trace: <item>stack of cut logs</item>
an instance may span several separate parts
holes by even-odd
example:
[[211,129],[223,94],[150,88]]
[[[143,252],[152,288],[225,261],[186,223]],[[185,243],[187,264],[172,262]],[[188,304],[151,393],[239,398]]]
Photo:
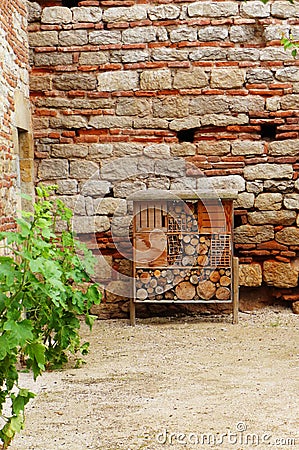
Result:
[[192,203],[187,203],[180,201],[176,201],[169,203],[168,210],[168,231],[170,232],[181,231],[190,232],[194,231],[198,231],[198,224],[196,218],[196,205]]
[[193,268],[189,269],[181,268],[171,268],[167,269],[137,269],[136,288],[136,301],[157,301],[161,300],[188,301],[192,300],[197,301],[206,301],[211,300],[226,301],[231,299],[231,272],[230,268],[219,268],[215,269],[201,268]]

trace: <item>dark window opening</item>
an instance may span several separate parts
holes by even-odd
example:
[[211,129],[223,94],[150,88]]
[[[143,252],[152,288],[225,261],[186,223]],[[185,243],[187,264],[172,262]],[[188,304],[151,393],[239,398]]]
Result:
[[234,215],[234,228],[236,228],[242,225],[243,225],[242,219],[241,215],[236,215],[238,214]]
[[276,124],[264,123],[265,124],[261,124],[261,138],[263,139],[267,139],[272,140],[276,138],[277,126]]
[[73,7],[77,7],[79,2],[79,0],[62,0],[62,6],[70,8]]
[[181,130],[177,132],[177,135],[179,142],[194,142],[194,140],[196,129],[189,129],[185,130]]

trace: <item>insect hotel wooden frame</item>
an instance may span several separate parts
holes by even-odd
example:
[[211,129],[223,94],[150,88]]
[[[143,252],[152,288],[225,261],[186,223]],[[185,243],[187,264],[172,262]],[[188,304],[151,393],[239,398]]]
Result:
[[133,194],[130,198],[133,202],[133,295],[130,304],[130,323],[135,326],[136,303],[233,303],[233,324],[238,322],[238,259],[233,257],[233,201],[236,197],[236,193],[228,192],[213,192],[165,191],[150,190]]

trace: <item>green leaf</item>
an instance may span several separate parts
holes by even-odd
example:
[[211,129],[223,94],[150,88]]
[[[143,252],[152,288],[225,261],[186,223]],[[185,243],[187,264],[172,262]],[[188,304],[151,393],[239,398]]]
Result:
[[18,394],[14,399],[12,403],[12,410],[14,415],[18,416],[21,411],[23,413],[25,406],[30,400],[31,399],[35,397],[35,394],[31,392],[27,389],[20,389]]
[[15,322],[12,320],[7,321],[2,328],[8,332],[8,340],[11,346],[22,346],[28,341],[33,339],[32,328],[32,321],[25,319],[20,322]]

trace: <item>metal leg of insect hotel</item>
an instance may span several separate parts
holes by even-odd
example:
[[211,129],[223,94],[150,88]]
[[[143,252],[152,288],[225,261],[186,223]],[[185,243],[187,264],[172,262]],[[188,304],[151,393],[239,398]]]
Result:
[[232,323],[234,324],[238,324],[238,320],[239,302],[239,261],[237,257],[233,257],[233,287],[232,291],[233,295],[232,301],[233,299],[233,314]]

